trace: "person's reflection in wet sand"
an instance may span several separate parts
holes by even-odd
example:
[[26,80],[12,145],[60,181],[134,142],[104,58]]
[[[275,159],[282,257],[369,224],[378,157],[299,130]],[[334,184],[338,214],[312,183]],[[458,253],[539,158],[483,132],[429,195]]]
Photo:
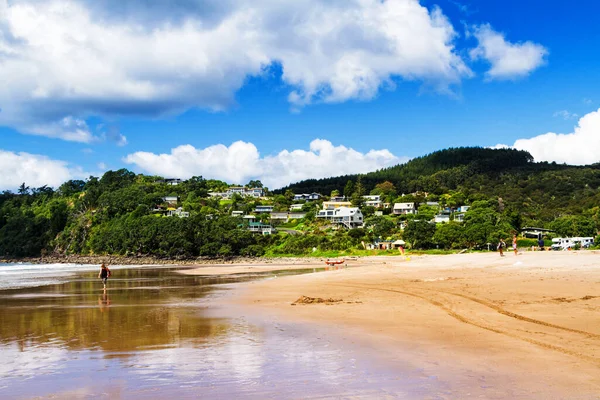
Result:
[[100,308],[100,311],[103,312],[108,309],[111,303],[107,292],[106,288],[104,288],[103,293],[99,298],[98,300],[98,304]]

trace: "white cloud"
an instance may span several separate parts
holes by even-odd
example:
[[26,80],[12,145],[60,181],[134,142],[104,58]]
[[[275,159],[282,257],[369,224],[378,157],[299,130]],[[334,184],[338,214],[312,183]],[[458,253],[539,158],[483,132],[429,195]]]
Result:
[[133,164],[147,173],[185,178],[200,174],[207,178],[220,179],[230,183],[245,183],[251,179],[259,179],[269,188],[278,188],[307,178],[318,178],[368,172],[407,161],[409,159],[397,157],[387,150],[371,150],[365,154],[343,146],[335,146],[327,140],[317,139],[310,142],[310,150],[285,150],[273,156],[261,157],[258,150],[254,144],[241,141],[237,141],[228,147],[221,144],[199,149],[189,145],[183,145],[171,150],[171,154],[157,154],[146,152],[137,152],[129,155],[123,160],[129,164]]
[[562,111],[558,111],[553,114],[554,117],[560,117],[564,119],[564,120],[575,119],[579,117],[578,114],[569,112],[568,110],[560,110]]
[[585,165],[600,162],[600,109],[584,116],[579,120],[578,125],[574,128],[574,132],[566,134],[548,133],[544,134],[528,139],[519,139],[514,142],[513,148],[529,151],[536,161],[552,161],[574,165]]
[[[233,103],[235,94],[249,76],[260,76],[274,63],[281,64],[283,82],[289,86],[289,100],[296,108],[314,102],[341,102],[350,99],[371,99],[383,88],[393,88],[395,79],[418,80],[445,90],[472,73],[454,49],[455,30],[439,9],[428,10],[416,0],[300,0],[289,2],[274,0],[210,0],[185,2],[186,7],[141,1],[13,0],[0,0],[0,125],[9,126],[26,133],[85,143],[101,140],[106,137],[90,130],[84,121],[89,117],[136,115],[156,117],[166,114],[176,114],[195,107],[220,111]],[[123,137],[116,140],[119,145],[127,142]]]
[[42,155],[38,155],[21,152],[17,153],[0,150],[0,189],[5,190],[14,190],[24,182],[31,187],[38,187],[46,185],[56,187],[68,180],[73,179],[82,179],[91,175],[86,173],[80,168],[71,166],[66,162],[58,160],[54,160]]
[[507,41],[502,33],[497,32],[488,24],[478,26],[474,27],[473,34],[479,43],[476,48],[471,50],[470,55],[472,59],[485,59],[491,64],[491,68],[486,74],[489,79],[512,79],[526,76],[545,63],[545,58],[548,54],[548,50],[541,45],[529,41],[522,43],[511,43]]

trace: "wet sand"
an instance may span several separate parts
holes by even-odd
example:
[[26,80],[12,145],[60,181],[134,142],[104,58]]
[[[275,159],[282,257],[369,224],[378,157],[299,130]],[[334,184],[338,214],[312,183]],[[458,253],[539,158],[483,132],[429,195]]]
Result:
[[[308,322],[328,330],[338,338],[372,350],[372,354],[386,358],[393,365],[404,365],[408,361],[427,376],[434,376],[449,387],[446,398],[482,397],[487,398],[600,398],[600,253],[583,252],[528,252],[516,256],[511,253],[502,258],[496,253],[413,257],[409,260],[399,257],[373,257],[347,261],[349,267],[318,274],[287,277],[243,284],[234,300],[236,305],[265,320]],[[332,300],[324,303],[291,305],[301,296]]]
[[[274,259],[268,262],[254,263],[213,264],[209,265],[199,265],[191,266],[185,269],[180,270],[179,272],[186,275],[202,275],[206,276],[257,273],[273,271],[290,271],[294,270],[315,268],[322,269],[326,267],[325,259],[304,259],[300,258],[296,259],[291,259],[287,258],[282,260]],[[346,263],[355,261],[356,257]]]
[[139,267],[134,269],[114,268],[106,292],[97,278],[97,271],[88,269],[74,275],[65,275],[59,284],[45,284],[45,277],[39,286],[0,290],[0,399],[64,398],[69,399],[151,399],[242,398],[246,399],[433,398],[449,392],[435,376],[426,374],[408,360],[400,364],[371,354],[370,347],[339,336],[328,327],[267,318],[226,301],[246,281],[260,279],[282,279],[286,274],[312,272],[315,268],[264,274],[248,274],[206,277],[183,275],[168,267]]

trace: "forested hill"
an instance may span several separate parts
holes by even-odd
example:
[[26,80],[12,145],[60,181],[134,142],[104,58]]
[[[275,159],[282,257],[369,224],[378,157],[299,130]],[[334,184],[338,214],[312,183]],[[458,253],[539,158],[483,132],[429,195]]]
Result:
[[[358,251],[377,238],[404,239],[414,248],[473,248],[507,237],[527,226],[547,228],[562,236],[592,236],[600,232],[600,165],[579,167],[546,163],[535,163],[529,153],[510,149],[457,148],[436,152],[400,165],[366,174],[305,181],[258,198],[251,196],[243,197],[237,193],[222,197],[213,195],[232,189],[229,183],[198,177],[172,182],[161,177],[140,175],[127,170],[109,171],[100,178],[67,181],[57,189],[46,187],[30,188],[24,183],[16,193],[8,191],[0,193],[0,257],[38,256],[42,254],[141,255],[168,258],[315,254],[313,249],[320,251]],[[338,192],[349,197],[364,215],[364,227],[350,230],[336,229],[328,220],[315,217],[322,202],[296,201],[293,193],[322,193],[324,201]],[[376,215],[374,207],[365,204],[367,194],[380,195],[383,206],[401,202],[415,202],[418,208],[418,215],[393,215],[391,207],[380,208],[383,215]],[[290,220],[273,235],[257,235],[241,215],[255,215],[258,224],[280,224],[280,214],[288,215]],[[440,210],[455,210],[461,206],[470,206],[461,224],[453,213],[451,223],[438,225],[429,223]],[[302,210],[304,217],[290,216],[292,205]],[[253,180],[247,184],[247,188],[262,188],[262,182]],[[257,206],[271,206],[273,213],[260,212]]]
[[[371,191],[379,183],[386,181],[393,183],[399,193],[411,193],[419,191],[442,194],[449,190],[454,190],[463,184],[467,184],[475,176],[483,176],[493,178],[505,173],[533,173],[547,171],[562,171],[581,167],[574,167],[562,165],[545,163],[534,163],[533,157],[527,152],[511,149],[493,149],[477,147],[462,147],[437,151],[428,155],[413,159],[406,163],[360,175],[361,183],[367,192]],[[335,189],[342,194],[348,181],[356,181],[359,175],[346,175],[322,179],[310,179],[292,184],[277,191],[283,193],[288,190],[298,193],[308,193],[315,192],[328,194]]]

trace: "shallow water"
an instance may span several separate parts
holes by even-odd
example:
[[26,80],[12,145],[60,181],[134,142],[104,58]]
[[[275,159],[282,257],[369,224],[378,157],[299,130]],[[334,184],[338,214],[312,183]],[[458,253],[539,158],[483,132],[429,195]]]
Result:
[[166,267],[115,268],[105,293],[93,269],[61,271],[58,267],[51,276],[62,283],[44,285],[48,270],[28,276],[22,288],[0,290],[0,398],[35,398],[42,397],[75,398],[235,398],[433,398],[444,397],[445,390],[440,382],[409,365],[389,365],[382,359],[336,337],[336,332],[326,328],[259,320],[240,311],[218,307],[220,297],[227,295],[232,283],[274,277],[276,273],[213,277],[204,277],[181,275]]

